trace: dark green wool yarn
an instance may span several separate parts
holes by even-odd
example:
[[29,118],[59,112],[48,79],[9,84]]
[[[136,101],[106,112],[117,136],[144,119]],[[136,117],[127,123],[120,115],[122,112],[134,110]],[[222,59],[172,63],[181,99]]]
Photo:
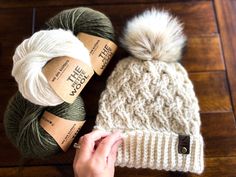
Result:
[[83,7],[79,7],[73,9],[65,10],[59,13],[50,19],[46,24],[49,29],[56,29],[61,28],[65,30],[70,30],[76,35],[80,32],[82,32],[97,36],[108,39],[114,41],[114,32],[112,24],[108,17],[102,13],[98,11],[89,8]]
[[[83,101],[79,96],[73,104],[63,103],[57,106],[53,107],[45,107],[36,105],[24,99],[20,92],[17,92],[11,99],[7,108],[5,112],[4,121],[5,130],[7,135],[11,141],[17,148],[21,153],[23,157],[38,158],[44,158],[55,154],[61,151],[61,149],[54,139],[39,125],[39,120],[44,112],[47,111],[60,117],[65,119],[76,120],[84,120],[85,116],[85,113]],[[82,32],[93,35],[108,39],[114,41],[114,32],[113,27],[110,20],[102,13],[92,9],[84,7],[80,7],[72,9],[65,10],[53,17],[46,23],[48,29],[63,29],[72,31],[76,35],[80,32]]]
[[32,158],[42,158],[50,156],[56,154],[61,151],[61,149],[54,139],[39,125],[39,120],[44,112],[47,111],[60,117],[65,119],[74,120],[84,120],[85,116],[84,103],[79,95],[73,104],[69,104],[65,102],[57,106],[51,107],[46,107],[35,105],[23,98],[19,91],[11,98],[11,99],[5,112],[4,119],[4,124],[7,135],[11,142],[15,145],[22,155],[23,157]]

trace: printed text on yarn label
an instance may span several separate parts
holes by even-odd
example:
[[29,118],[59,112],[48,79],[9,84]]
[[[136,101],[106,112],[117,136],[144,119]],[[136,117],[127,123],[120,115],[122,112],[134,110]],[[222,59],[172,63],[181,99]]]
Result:
[[62,118],[50,113],[50,112],[45,111],[43,115],[40,120],[40,125],[45,131],[51,135],[61,148],[63,151],[67,151],[73,140],[76,136],[79,131],[85,122],[86,121],[76,121],[65,119]]
[[83,85],[89,77],[89,76],[81,67],[77,66],[73,71],[69,77],[68,76],[67,81],[70,81],[71,82],[71,86],[73,89],[70,94],[72,96],[76,95],[76,94],[78,91]]
[[82,41],[85,46],[89,51],[91,59],[91,61],[94,71],[99,75],[101,75],[104,70],[109,62],[113,56],[117,48],[116,44],[111,41],[110,40],[95,36],[84,33],[79,33],[77,37]]
[[43,69],[43,72],[49,83],[49,84],[52,88],[58,95],[60,97],[65,101],[69,103],[73,103],[76,98],[80,93],[88,82],[94,73],[93,69],[84,63],[82,61],[67,57],[58,57],[51,60],[47,63]]

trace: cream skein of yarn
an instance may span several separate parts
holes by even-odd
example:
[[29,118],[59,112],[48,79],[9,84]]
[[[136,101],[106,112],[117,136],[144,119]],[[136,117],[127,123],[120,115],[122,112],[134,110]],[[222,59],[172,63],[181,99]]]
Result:
[[44,30],[37,32],[27,39],[22,42],[16,49],[15,53],[13,57],[13,64],[12,75],[15,79],[18,84],[19,91],[20,91],[24,98],[35,104],[45,106],[54,106],[62,103],[63,101],[55,92],[50,86],[46,78],[42,72],[42,69],[48,61],[53,59],[56,57],[60,57],[65,56],[80,60],[91,67],[89,52],[87,49],[79,39],[75,37],[71,31],[67,31],[60,29],[55,30]]

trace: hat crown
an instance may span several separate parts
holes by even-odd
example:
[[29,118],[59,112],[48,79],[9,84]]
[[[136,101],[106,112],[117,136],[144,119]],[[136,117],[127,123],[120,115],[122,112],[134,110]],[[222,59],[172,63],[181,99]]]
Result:
[[[199,133],[200,122],[198,101],[193,90],[193,86],[184,68],[178,63],[168,63],[160,61],[144,61],[138,60],[132,57],[130,57],[119,62],[112,74],[108,79],[107,84],[107,89],[102,94],[100,101],[100,106],[97,120],[98,122],[103,121],[101,125],[109,127],[111,129],[147,130],[160,131],[170,131],[179,134],[190,134]],[[108,112],[110,114],[103,115]]]

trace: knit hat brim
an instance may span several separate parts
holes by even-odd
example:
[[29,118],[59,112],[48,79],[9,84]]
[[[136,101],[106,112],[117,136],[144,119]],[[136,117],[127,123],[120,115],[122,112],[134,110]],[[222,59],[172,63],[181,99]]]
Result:
[[122,167],[147,168],[163,170],[178,171],[191,172],[199,174],[203,172],[204,166],[204,159],[203,150],[204,146],[203,139],[201,135],[195,136],[190,136],[190,141],[189,154],[178,154],[178,134],[165,132],[165,133],[161,132],[139,131],[134,131],[126,132],[124,140],[123,146],[118,149],[116,165]]

